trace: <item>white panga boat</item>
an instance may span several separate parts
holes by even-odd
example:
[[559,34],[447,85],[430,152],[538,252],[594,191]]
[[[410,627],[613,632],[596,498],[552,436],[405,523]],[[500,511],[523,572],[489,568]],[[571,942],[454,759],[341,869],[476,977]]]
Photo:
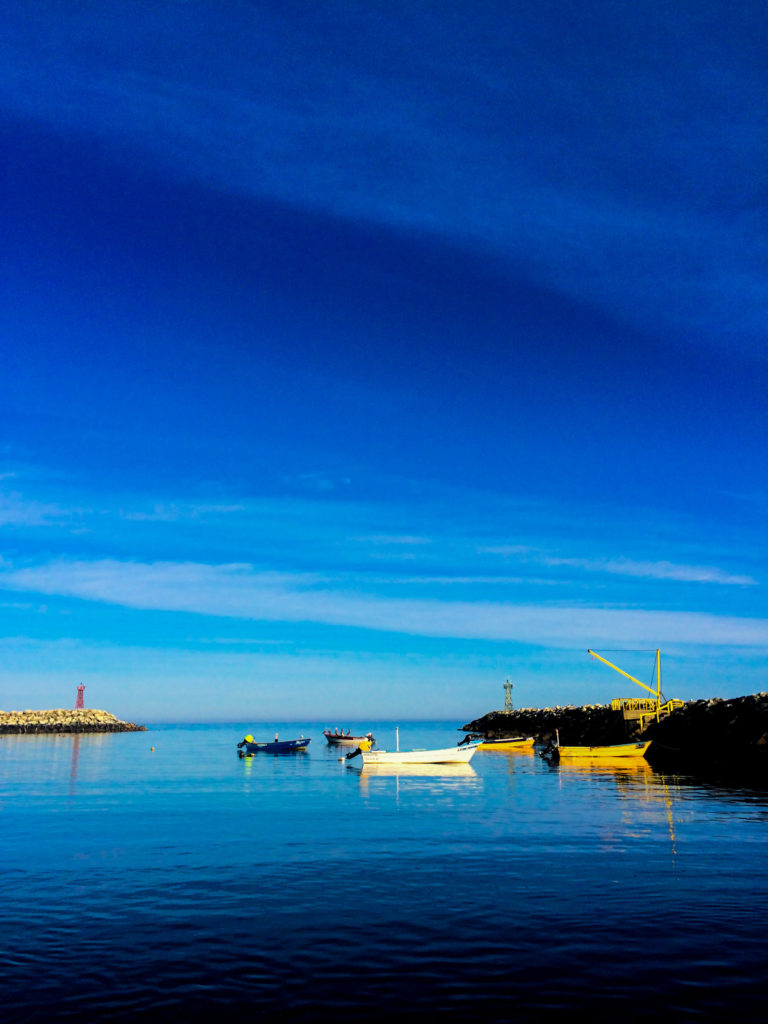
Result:
[[365,766],[373,765],[424,764],[468,764],[481,744],[478,742],[439,749],[418,749],[407,751],[399,751],[399,729],[396,729],[397,743],[397,751],[378,750],[374,749],[368,750],[361,749],[359,753]]

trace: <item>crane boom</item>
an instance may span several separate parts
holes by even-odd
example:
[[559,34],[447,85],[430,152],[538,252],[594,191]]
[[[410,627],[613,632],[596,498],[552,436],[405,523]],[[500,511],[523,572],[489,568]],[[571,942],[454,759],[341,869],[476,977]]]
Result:
[[660,701],[661,696],[660,681],[660,653],[658,649],[656,652],[656,669],[657,689],[655,690],[612,663],[589,648],[588,653],[592,656],[626,677],[651,693]]

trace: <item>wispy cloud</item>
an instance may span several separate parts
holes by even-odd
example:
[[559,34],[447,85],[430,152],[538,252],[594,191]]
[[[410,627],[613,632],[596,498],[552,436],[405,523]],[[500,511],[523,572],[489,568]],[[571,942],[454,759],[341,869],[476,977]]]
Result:
[[529,547],[518,545],[501,545],[479,548],[480,553],[497,554],[509,558],[516,558],[525,563],[533,563],[554,568],[561,567],[575,569],[590,573],[600,573],[646,579],[745,586],[754,586],[758,583],[752,576],[727,572],[717,567],[674,563],[667,560],[645,561],[626,558],[589,558],[553,556]]
[[646,562],[622,558],[618,559],[595,559],[547,557],[541,560],[547,565],[572,567],[589,572],[599,572],[641,578],[746,586],[757,585],[757,581],[748,575],[732,574],[711,566],[695,566],[676,564],[668,561]]
[[357,538],[360,542],[376,545],[409,545],[424,545],[432,543],[431,538],[421,536],[380,534],[372,536]]
[[128,521],[153,522],[174,522],[187,519],[196,519],[213,515],[225,515],[244,511],[246,507],[241,504],[226,505],[182,503],[158,504],[149,509],[138,509],[120,510],[119,516]]
[[283,483],[287,486],[297,490],[315,493],[331,492],[350,487],[351,478],[334,476],[320,471],[314,471],[305,473],[283,476]]
[[502,545],[484,546],[478,548],[479,553],[496,554],[507,557],[511,557],[521,555],[526,555],[535,550],[530,547],[523,545],[513,545],[506,544]]
[[82,515],[81,510],[66,509],[56,504],[26,499],[17,492],[6,494],[0,494],[0,525],[33,526],[45,526],[67,522]]
[[768,647],[768,620],[720,616],[698,612],[502,602],[396,598],[330,587],[314,575],[259,572],[247,564],[211,565],[196,563],[146,563],[106,560],[89,563],[58,561],[30,568],[0,570],[0,585],[8,589],[79,598],[138,608],[267,621],[308,622],[425,636],[510,641],[554,647],[590,646],[608,642],[655,646],[664,643]]

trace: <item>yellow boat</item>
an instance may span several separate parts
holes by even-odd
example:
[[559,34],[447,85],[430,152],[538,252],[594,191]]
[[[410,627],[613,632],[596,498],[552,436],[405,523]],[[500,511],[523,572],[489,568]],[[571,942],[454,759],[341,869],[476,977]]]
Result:
[[515,738],[508,737],[504,738],[487,738],[482,741],[479,747],[480,750],[498,750],[507,751],[532,749],[535,741],[533,737],[523,737]]
[[560,758],[601,759],[626,758],[643,758],[650,745],[651,740],[600,746],[557,746],[556,750]]

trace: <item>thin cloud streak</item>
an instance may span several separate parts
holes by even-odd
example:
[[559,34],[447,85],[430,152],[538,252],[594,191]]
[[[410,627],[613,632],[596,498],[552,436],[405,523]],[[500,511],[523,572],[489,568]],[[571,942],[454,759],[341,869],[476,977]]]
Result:
[[627,559],[605,560],[595,560],[576,558],[558,558],[551,557],[543,559],[544,564],[555,567],[562,566],[583,569],[590,572],[600,572],[641,578],[658,579],[746,586],[757,585],[757,581],[750,576],[727,573],[715,567],[679,565],[667,561],[651,562],[640,562]]
[[46,526],[66,524],[72,520],[83,516],[83,509],[66,509],[52,503],[45,503],[27,499],[17,492],[4,495],[0,494],[0,525],[29,526]]
[[320,587],[315,576],[258,572],[246,564],[222,565],[121,562],[114,559],[90,563],[60,561],[37,567],[0,572],[0,584],[8,589],[83,599],[141,609],[183,612],[219,617],[279,622],[308,622],[431,637],[508,641],[562,648],[602,643],[728,645],[768,649],[768,620],[720,616],[697,612],[579,606],[401,599]]
[[714,566],[689,565],[674,563],[667,560],[660,560],[655,562],[634,560],[626,558],[602,558],[592,559],[572,557],[559,557],[544,554],[522,546],[503,545],[478,549],[480,553],[497,554],[507,557],[518,556],[521,561],[543,565],[554,568],[561,567],[578,569],[592,573],[604,573],[644,579],[654,579],[700,583],[713,583],[727,585],[756,586],[758,581],[749,575],[729,573]]

